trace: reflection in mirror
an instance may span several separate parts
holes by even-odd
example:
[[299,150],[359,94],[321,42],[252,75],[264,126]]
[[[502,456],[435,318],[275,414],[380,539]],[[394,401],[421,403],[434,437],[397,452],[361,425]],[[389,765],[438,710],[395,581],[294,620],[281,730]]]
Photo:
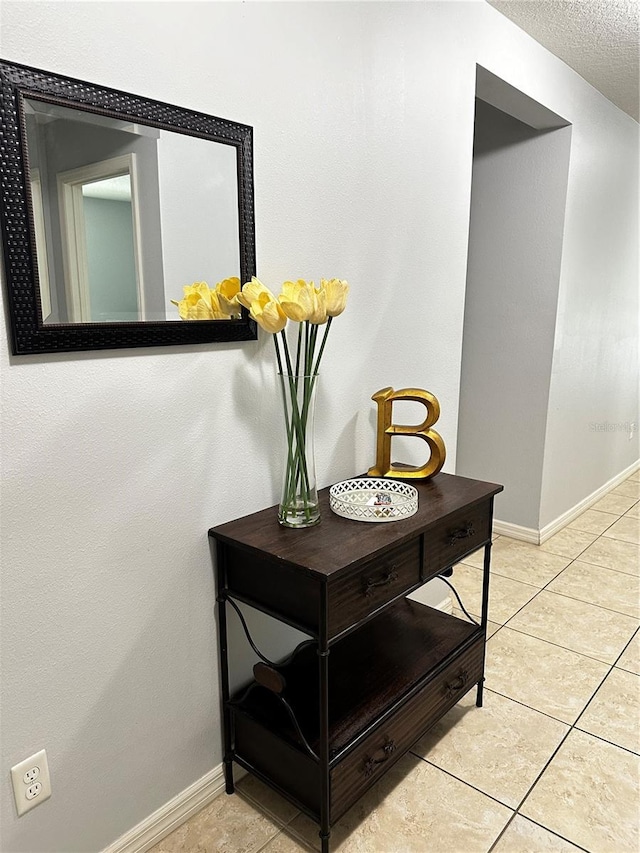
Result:
[[[238,281],[247,282],[256,274],[253,181],[253,130],[249,125],[0,59],[0,224],[12,352],[16,355],[103,349],[189,345],[256,340],[257,325],[244,307],[225,305]],[[191,288],[195,282],[209,285],[195,296]]]
[[[63,313],[67,322],[90,322],[135,321],[144,319],[144,294],[139,239],[138,196],[132,192],[132,177],[135,167],[135,154],[129,154],[59,173],[57,177],[57,192],[60,220],[64,291],[56,294],[58,320],[53,312],[45,322],[61,322]],[[48,260],[45,246],[45,261],[48,271],[52,265]],[[49,248],[57,245],[50,239]],[[38,258],[44,253],[38,248]]]
[[136,245],[137,215],[134,223],[134,212],[130,168],[125,174],[97,180],[90,180],[80,184],[82,199],[82,220],[72,226],[78,228],[78,239],[85,239],[84,253],[86,278],[81,282],[82,291],[89,308],[79,319],[84,322],[133,321],[145,319],[143,281],[140,265],[140,254]]
[[183,286],[194,281],[216,282],[240,274],[240,255],[236,150],[233,146],[31,98],[24,98],[24,113],[43,324],[99,323],[180,320],[174,301],[182,298]]

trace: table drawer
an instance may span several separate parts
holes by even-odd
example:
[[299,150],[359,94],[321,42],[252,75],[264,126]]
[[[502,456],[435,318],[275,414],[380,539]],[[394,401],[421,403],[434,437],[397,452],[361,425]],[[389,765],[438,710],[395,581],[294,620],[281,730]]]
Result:
[[328,592],[329,636],[334,637],[342,631],[366,617],[407,590],[417,585],[421,579],[421,546],[419,536],[409,542],[388,551],[384,555],[366,563],[357,570],[329,584]]
[[489,541],[491,534],[491,502],[485,502],[453,514],[428,531],[424,537],[424,554],[425,580],[454,564]]
[[479,638],[452,662],[417,694],[397,711],[390,720],[376,729],[370,736],[331,771],[331,791],[332,795],[331,818],[332,823],[348,810],[352,804],[450,708],[456,704],[462,696],[482,678],[484,653],[483,636]]

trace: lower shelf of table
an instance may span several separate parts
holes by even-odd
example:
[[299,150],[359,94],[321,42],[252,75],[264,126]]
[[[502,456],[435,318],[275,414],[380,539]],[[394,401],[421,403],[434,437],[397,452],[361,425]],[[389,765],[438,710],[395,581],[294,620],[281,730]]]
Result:
[[[453,705],[482,678],[484,661],[484,633],[480,628],[412,601],[404,600],[333,647],[329,659],[329,779],[330,823],[334,822]],[[231,701],[234,756],[238,762],[255,773],[318,821],[321,808],[322,773],[320,763],[306,751],[279,699],[259,685]],[[320,753],[318,666],[315,650],[308,648],[292,666],[284,669],[289,700],[303,733],[316,753]]]

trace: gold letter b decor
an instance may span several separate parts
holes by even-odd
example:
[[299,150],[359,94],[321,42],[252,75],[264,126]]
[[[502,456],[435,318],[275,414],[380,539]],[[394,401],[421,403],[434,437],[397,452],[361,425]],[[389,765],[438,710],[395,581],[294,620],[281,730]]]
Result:
[[[440,416],[440,404],[434,395],[422,389],[408,388],[395,391],[389,386],[377,392],[371,397],[378,406],[376,465],[367,472],[371,476],[405,479],[427,479],[438,473],[444,464],[446,452],[442,437],[431,428]],[[419,468],[412,466],[391,463],[391,440],[394,435],[414,436],[424,439],[429,445],[431,454],[426,464]],[[398,425],[392,423],[392,409],[394,400],[404,400],[420,402],[427,408],[427,416],[423,423],[416,426]]]

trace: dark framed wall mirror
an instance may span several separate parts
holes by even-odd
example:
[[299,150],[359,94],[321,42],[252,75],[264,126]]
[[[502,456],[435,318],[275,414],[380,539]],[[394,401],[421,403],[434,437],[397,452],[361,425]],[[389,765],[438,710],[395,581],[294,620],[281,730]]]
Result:
[[0,60],[0,218],[13,354],[21,354],[254,340],[258,329],[244,308],[232,313],[195,312],[200,319],[183,319],[176,303],[183,299],[183,286],[205,281],[212,290],[221,281],[247,282],[256,271],[253,184],[252,127],[52,73]]

